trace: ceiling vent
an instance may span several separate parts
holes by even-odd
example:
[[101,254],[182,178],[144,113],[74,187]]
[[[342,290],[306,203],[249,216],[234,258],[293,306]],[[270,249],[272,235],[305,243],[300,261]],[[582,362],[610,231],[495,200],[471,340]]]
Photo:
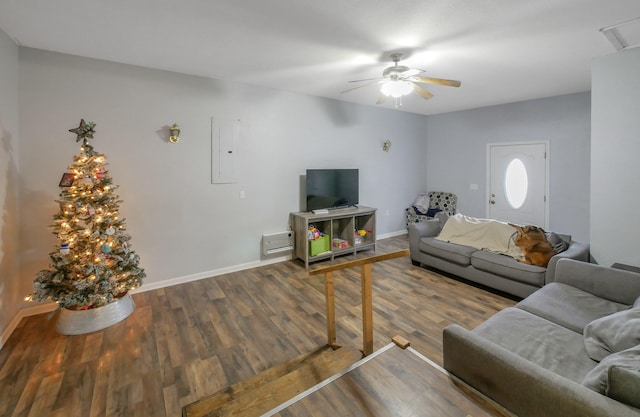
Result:
[[600,31],[618,51],[632,48],[640,46],[640,17],[600,29]]

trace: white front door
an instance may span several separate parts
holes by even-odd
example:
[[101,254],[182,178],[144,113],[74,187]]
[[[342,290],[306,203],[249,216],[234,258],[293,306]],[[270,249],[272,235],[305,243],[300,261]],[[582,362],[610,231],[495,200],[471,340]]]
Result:
[[542,142],[520,144],[488,144],[488,165],[489,169],[487,189],[489,194],[487,200],[487,208],[488,218],[524,225],[535,225],[548,229],[548,163],[548,143]]

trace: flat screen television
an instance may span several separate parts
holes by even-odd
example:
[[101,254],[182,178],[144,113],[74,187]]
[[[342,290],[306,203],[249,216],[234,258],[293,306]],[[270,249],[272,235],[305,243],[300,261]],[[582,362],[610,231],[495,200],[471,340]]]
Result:
[[356,206],[359,202],[359,173],[358,169],[308,169],[306,172],[306,199],[307,211],[322,209],[330,209]]

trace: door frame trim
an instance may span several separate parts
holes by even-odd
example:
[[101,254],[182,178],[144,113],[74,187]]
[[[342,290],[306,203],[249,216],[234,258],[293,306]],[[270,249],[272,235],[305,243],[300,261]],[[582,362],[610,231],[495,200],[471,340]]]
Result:
[[545,212],[543,228],[548,231],[549,229],[550,185],[550,162],[551,158],[550,145],[550,140],[535,140],[533,141],[500,142],[487,143],[486,148],[486,160],[485,199],[485,214],[487,218],[489,216],[490,208],[489,198],[491,174],[490,156],[491,154],[491,146],[504,146],[535,145],[544,144],[546,153],[545,164]]

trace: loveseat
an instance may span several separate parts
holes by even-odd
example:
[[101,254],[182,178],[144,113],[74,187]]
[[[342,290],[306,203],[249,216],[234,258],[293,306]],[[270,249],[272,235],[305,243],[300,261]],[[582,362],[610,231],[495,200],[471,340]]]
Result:
[[640,417],[640,405],[640,274],[562,258],[557,264],[555,282],[548,284],[514,306],[502,310],[471,331],[457,325],[449,325],[443,331],[443,365],[450,373],[478,390],[520,417]]
[[410,256],[413,264],[432,268],[523,298],[529,295],[546,284],[553,281],[557,261],[563,258],[568,258],[589,262],[589,245],[572,240],[570,235],[554,234],[557,238],[563,240],[565,244],[565,249],[551,258],[546,267],[532,265],[520,262],[512,257],[501,254],[436,239],[449,217],[438,213],[437,218],[409,225]]

